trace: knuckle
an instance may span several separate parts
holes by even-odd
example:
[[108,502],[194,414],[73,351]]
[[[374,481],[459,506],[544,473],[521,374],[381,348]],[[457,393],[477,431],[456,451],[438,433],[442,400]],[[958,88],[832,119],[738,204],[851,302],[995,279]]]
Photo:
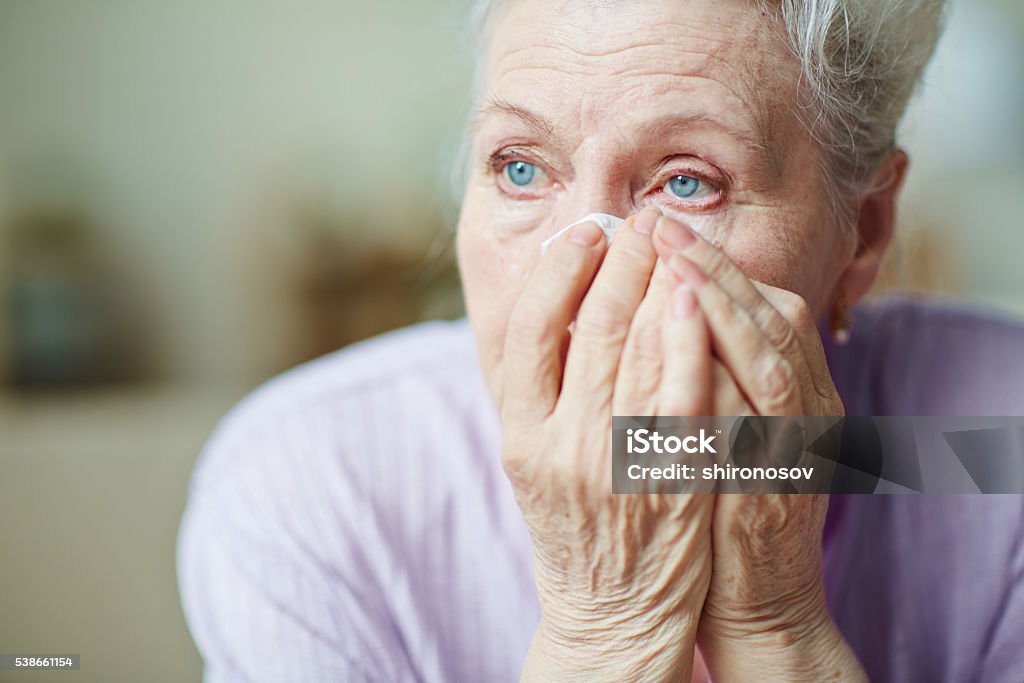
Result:
[[633,369],[646,368],[659,368],[662,364],[662,343],[660,335],[651,333],[653,326],[645,316],[643,320],[635,319],[635,328],[631,330],[628,336],[623,354],[623,364],[625,368]]
[[760,499],[757,505],[746,506],[741,527],[743,535],[762,541],[774,542],[780,532],[785,529],[790,517],[787,513],[786,506],[776,497],[765,496]]
[[522,347],[533,347],[545,345],[563,332],[557,328],[553,317],[544,308],[539,302],[528,300],[521,300],[509,318],[507,338],[516,345]]
[[732,268],[732,264],[727,255],[719,249],[712,248],[707,250],[701,260],[701,264],[707,276],[713,280],[720,280],[729,274]]
[[769,306],[764,306],[761,311],[759,323],[770,343],[784,352],[791,350],[796,340],[796,333],[788,320]]
[[778,308],[782,314],[791,325],[798,329],[803,329],[815,323],[813,313],[809,305],[803,297],[796,293],[789,290],[779,289],[774,294]]
[[527,476],[529,471],[532,459],[526,456],[530,451],[528,440],[519,438],[506,437],[501,453],[501,461],[504,470],[512,481],[518,481]]
[[645,248],[643,245],[633,240],[616,240],[606,256],[606,260],[617,264],[621,267],[633,269],[638,266],[645,267],[654,260],[654,251],[649,247]]
[[800,329],[809,329],[815,326],[815,322],[813,313],[807,302],[801,296],[795,295],[790,305],[787,317],[795,328]]
[[596,301],[582,308],[577,319],[577,333],[583,337],[615,339],[624,334],[625,330],[624,317],[621,310],[621,306],[616,303],[613,298],[609,298],[602,301]]
[[515,482],[524,475],[527,462],[518,451],[509,451],[507,450],[502,452],[502,462],[503,468],[507,475]]
[[798,336],[793,327],[787,324],[782,323],[775,342],[778,348],[783,355],[788,355],[799,350],[800,346]]
[[797,395],[795,376],[792,366],[786,359],[773,355],[765,358],[760,364],[761,369],[757,376],[757,390],[767,403],[769,408],[775,411],[783,411],[792,405],[793,400]]
[[799,332],[805,330],[814,325],[811,309],[801,296],[791,293],[787,293],[784,298],[779,298],[777,304],[765,306],[760,316],[760,324],[770,342],[785,355],[801,351],[800,336]]

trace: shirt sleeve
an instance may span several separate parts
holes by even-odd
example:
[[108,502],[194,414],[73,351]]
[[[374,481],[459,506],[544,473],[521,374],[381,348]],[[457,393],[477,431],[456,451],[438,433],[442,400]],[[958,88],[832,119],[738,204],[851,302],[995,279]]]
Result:
[[1020,503],[1020,516],[1015,541],[1014,559],[1008,570],[1008,579],[1005,584],[1003,599],[990,627],[982,663],[976,680],[997,683],[1015,683],[1024,680],[1024,589],[1024,496],[1016,496]]
[[328,464],[339,455],[307,419],[300,430],[277,422],[274,430],[235,426],[211,440],[194,475],[179,537],[178,572],[185,616],[203,658],[205,683],[251,682],[400,681],[417,679],[387,605],[379,574],[383,562],[379,547],[364,542],[359,533],[368,516],[353,486],[341,492]]

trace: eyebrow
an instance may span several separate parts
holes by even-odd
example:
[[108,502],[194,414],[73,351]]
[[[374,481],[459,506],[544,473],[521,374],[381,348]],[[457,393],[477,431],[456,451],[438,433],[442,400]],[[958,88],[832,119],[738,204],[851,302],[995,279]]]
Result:
[[[643,137],[663,137],[674,130],[697,124],[710,125],[724,131],[752,150],[756,152],[755,168],[757,172],[767,175],[777,175],[779,171],[779,160],[776,154],[777,150],[770,142],[767,131],[762,131],[758,134],[731,125],[720,118],[706,113],[692,112],[688,113],[663,115],[642,124],[641,129]],[[495,115],[505,115],[517,119],[540,135],[551,138],[557,138],[555,127],[544,117],[540,114],[520,105],[516,105],[498,97],[492,97],[478,109],[473,117],[473,129],[477,129],[487,117]]]
[[555,128],[543,116],[524,107],[512,104],[498,97],[491,97],[483,106],[479,107],[473,117],[473,129],[478,128],[487,117],[499,114],[513,117],[518,119],[528,126],[544,136],[555,137]]
[[778,149],[771,142],[768,131],[763,130],[751,131],[734,126],[720,118],[706,113],[695,112],[680,115],[668,114],[646,122],[642,126],[644,135],[650,137],[662,137],[675,129],[698,124],[707,124],[719,129],[736,139],[747,148],[755,152],[754,165],[755,172],[771,178],[779,173],[780,161],[777,155]]

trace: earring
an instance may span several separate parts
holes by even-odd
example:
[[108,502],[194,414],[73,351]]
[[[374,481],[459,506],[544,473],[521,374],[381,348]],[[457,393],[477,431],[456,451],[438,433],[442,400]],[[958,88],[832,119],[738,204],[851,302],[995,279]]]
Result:
[[851,336],[852,320],[849,312],[849,308],[844,295],[840,294],[831,313],[830,326],[832,335],[837,344],[842,345],[846,345],[849,341]]

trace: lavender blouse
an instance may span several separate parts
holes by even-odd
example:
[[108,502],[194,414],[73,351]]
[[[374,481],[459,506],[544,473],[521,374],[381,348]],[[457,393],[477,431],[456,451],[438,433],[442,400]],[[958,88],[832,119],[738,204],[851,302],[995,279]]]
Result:
[[[187,620],[205,662],[205,681],[452,681],[489,682],[516,681],[539,616],[533,577],[530,539],[499,462],[500,424],[480,372],[467,322],[421,324],[359,344],[297,368],[257,390],[223,420],[202,455],[193,476],[179,540],[179,580]],[[830,610],[874,681],[1024,682],[1024,496],[832,496],[824,539],[824,571]],[[830,368],[850,415],[1024,415],[1024,324],[928,300],[892,299],[858,307],[852,343],[840,348],[827,343]]]

